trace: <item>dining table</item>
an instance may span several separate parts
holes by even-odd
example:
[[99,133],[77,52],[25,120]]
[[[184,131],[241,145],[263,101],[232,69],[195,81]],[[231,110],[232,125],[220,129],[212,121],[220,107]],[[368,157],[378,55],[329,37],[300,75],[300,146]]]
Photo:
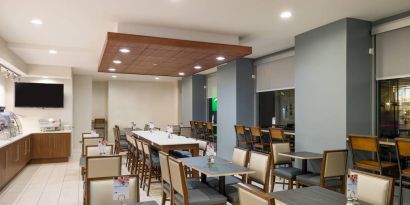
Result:
[[206,183],[207,177],[219,177],[219,189],[218,189],[221,194],[226,195],[225,186],[225,176],[230,176],[237,175],[252,174],[257,172],[248,168],[237,165],[229,161],[219,157],[214,156],[214,162],[210,163],[207,156],[199,156],[201,157],[180,158],[179,160],[186,166],[194,170],[201,172],[201,181]]
[[316,153],[304,151],[300,151],[296,152],[282,152],[278,153],[278,155],[292,158],[296,159],[300,159],[302,162],[302,173],[305,174],[307,173],[307,161],[310,160],[322,159],[323,158],[323,154]]
[[[268,194],[275,198],[275,204],[278,205],[302,205],[300,204],[307,205],[345,205],[349,204],[346,195],[318,186],[307,187],[283,191],[272,192]],[[370,203],[364,202],[359,200],[357,204],[364,205],[371,205]]]

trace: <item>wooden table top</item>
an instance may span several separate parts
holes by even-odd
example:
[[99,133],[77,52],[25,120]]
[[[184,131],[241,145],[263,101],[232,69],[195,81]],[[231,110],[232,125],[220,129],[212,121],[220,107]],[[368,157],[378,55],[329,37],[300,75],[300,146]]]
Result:
[[180,158],[179,160],[186,166],[201,172],[209,177],[229,176],[233,175],[246,174],[252,174],[257,172],[248,168],[242,167],[232,163],[219,157],[214,157],[215,161],[215,163],[209,164],[208,161],[208,157],[206,156],[199,156],[201,157]]
[[183,136],[179,136],[174,134],[173,133],[171,138],[168,137],[168,133],[163,131],[154,131],[152,132],[148,131],[133,131],[131,132],[140,137],[144,138],[144,139],[161,146],[172,145],[191,144],[198,144],[197,140],[196,140],[192,138],[188,138]]
[[[302,205],[300,204],[307,205],[347,205],[347,200],[346,196],[338,192],[333,191],[317,186],[313,186],[309,187],[290,190],[274,192],[268,193],[273,196],[278,203],[276,204],[297,205]],[[359,205],[371,205],[371,204],[364,202],[359,201]]]
[[293,158],[297,159],[308,160],[317,159],[321,159],[323,158],[323,154],[316,153],[310,152],[301,151],[299,152],[292,152],[278,153],[279,155]]

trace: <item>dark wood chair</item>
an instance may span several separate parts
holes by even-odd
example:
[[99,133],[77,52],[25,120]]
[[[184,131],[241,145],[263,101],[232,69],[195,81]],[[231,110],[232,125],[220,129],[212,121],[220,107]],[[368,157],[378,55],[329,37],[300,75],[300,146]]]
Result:
[[[349,140],[353,163],[355,169],[359,169],[366,170],[372,172],[378,172],[381,176],[383,173],[383,171],[395,169],[397,168],[397,164],[389,162],[382,162],[380,159],[379,146],[378,137],[374,136],[351,134],[353,135],[349,135]],[[370,155],[375,155],[375,159],[369,158],[363,160],[358,158],[356,151],[366,152],[372,154]]]
[[286,138],[285,138],[283,129],[273,128],[269,128],[269,133],[270,139],[272,143],[277,142],[286,142]]
[[262,138],[262,132],[260,127],[250,127],[250,132],[252,139],[252,144],[253,150],[258,151],[265,152],[269,152],[270,142],[268,141],[264,141]]
[[206,122],[206,127],[205,125],[206,132],[205,132],[206,134],[205,135],[207,140],[209,140],[211,142],[216,143],[216,135],[214,133],[213,123],[211,122]]
[[248,138],[246,134],[246,130],[244,125],[236,125],[234,126],[236,134],[237,147],[244,148],[250,150],[252,149],[252,140]]
[[399,180],[400,194],[400,204],[403,204],[403,181],[408,183],[409,185],[410,183],[410,165],[409,167],[410,161],[409,163],[410,155],[410,139],[408,138],[396,138],[395,141],[397,158],[399,163],[398,164],[399,172],[400,176]]

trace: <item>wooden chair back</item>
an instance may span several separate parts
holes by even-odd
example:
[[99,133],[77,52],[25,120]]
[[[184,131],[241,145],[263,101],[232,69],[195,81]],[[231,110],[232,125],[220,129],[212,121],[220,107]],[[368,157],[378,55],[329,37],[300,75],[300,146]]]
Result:
[[251,136],[256,137],[261,137],[262,135],[261,128],[259,127],[250,127],[250,130]]
[[238,166],[247,167],[248,162],[249,158],[249,152],[248,150],[236,147],[233,149],[232,162]]
[[199,155],[201,156],[205,156],[207,152],[208,142],[203,140],[197,140],[199,147]]
[[351,145],[352,150],[366,151],[369,152],[378,152],[379,148],[378,147],[378,140],[377,136],[358,135],[349,135],[349,141]]
[[399,157],[410,157],[410,138],[396,138],[395,141],[397,153]]
[[245,133],[245,126],[243,125],[236,125],[234,126],[235,128],[236,135],[244,135]]
[[284,132],[282,129],[273,128],[269,128],[269,133],[271,140],[278,140],[283,142],[285,141]]
[[86,179],[91,178],[108,177],[112,177],[121,175],[121,156],[119,155],[109,155],[105,156],[94,156],[86,157]]
[[279,153],[283,153],[290,152],[290,144],[288,143],[272,143],[271,146],[272,162],[272,166],[275,167],[275,165],[291,164],[292,163],[292,159],[289,157],[287,157],[279,155]]
[[165,182],[171,185],[170,171],[169,166],[169,155],[167,153],[160,151],[159,152],[159,156],[161,171],[161,177],[162,183]]
[[339,177],[343,177],[343,180],[346,174],[347,170],[347,162],[348,152],[347,148],[342,150],[328,150],[324,151],[321,172],[321,177],[322,179],[326,178]]
[[171,157],[169,157],[169,162],[170,174],[172,186],[173,191],[179,193],[183,198],[183,205],[188,205],[189,203],[187,186],[186,181],[186,175],[182,164],[183,163],[178,160]]
[[[91,178],[87,180],[86,185],[87,190],[86,191],[86,199],[87,205],[118,205],[120,201],[114,201],[112,195],[114,191],[113,188],[113,177],[103,177],[101,178]],[[124,175],[129,177],[129,198],[123,202],[128,204],[137,204],[140,200],[140,193],[138,185],[139,185],[139,180],[138,176],[132,175]]]
[[[86,146],[86,149],[85,156],[98,156],[102,155],[100,153],[99,146],[97,145],[89,145],[91,146]],[[106,145],[105,154],[110,155],[114,154],[113,153],[113,149],[114,151],[113,145]]]
[[207,127],[208,131],[212,131],[213,133],[213,123],[211,122],[206,122],[206,129]]
[[249,183],[249,184],[253,181],[259,183],[263,186],[263,190],[268,193],[269,185],[269,179],[271,167],[271,156],[272,155],[263,153],[252,151],[251,150],[249,161],[248,168],[257,172],[253,174],[249,174],[248,177],[247,183]]
[[250,185],[245,184],[241,183],[238,183],[237,186],[238,186],[239,204],[260,205],[275,205],[274,197],[266,193],[261,191]]
[[358,175],[357,183],[357,195],[360,200],[371,204],[384,205],[392,205],[394,196],[394,188],[395,184],[393,178],[381,175],[378,175],[366,172],[355,170],[350,170],[350,175]]

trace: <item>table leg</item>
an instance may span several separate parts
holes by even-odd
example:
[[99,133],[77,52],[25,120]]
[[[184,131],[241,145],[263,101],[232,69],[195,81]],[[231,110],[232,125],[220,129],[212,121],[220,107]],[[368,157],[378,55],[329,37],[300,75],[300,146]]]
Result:
[[302,159],[302,173],[305,174],[307,173],[307,160],[306,159]]
[[225,176],[220,176],[219,179],[219,193],[220,193],[226,196],[225,185]]
[[207,183],[207,176],[205,174],[201,173],[201,182],[203,183]]
[[[191,149],[192,156],[194,157],[199,156],[199,146],[197,146],[193,149]],[[197,170],[192,169],[192,177],[194,178],[198,178],[199,176],[199,174]],[[202,174],[201,177],[202,179]]]

